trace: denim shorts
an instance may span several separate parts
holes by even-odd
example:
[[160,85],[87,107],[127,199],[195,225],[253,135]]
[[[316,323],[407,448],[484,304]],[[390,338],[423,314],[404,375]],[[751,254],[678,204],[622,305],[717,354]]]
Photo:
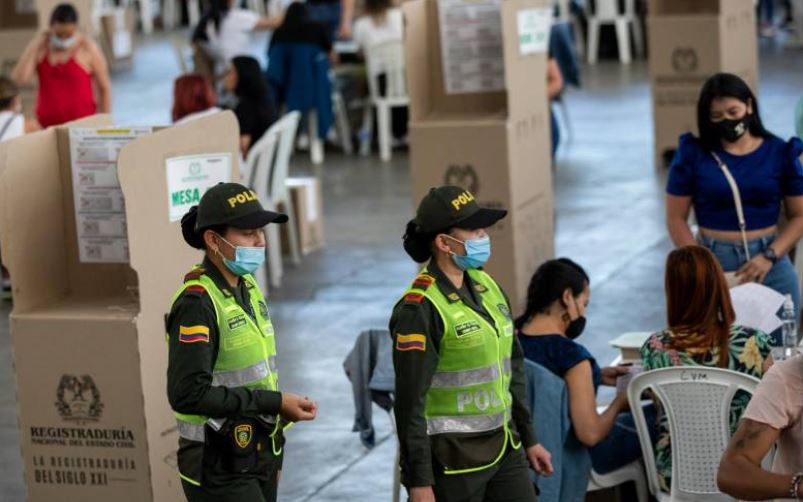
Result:
[[[800,297],[799,283],[795,269],[788,256],[784,256],[771,268],[764,280],[763,284],[783,295],[791,295],[795,308],[796,319],[799,315]],[[736,271],[748,261],[745,252],[743,242],[726,241],[713,239],[700,235],[699,240],[700,244],[708,248],[718,259],[724,271],[729,272]],[[775,234],[747,241],[747,245],[751,258],[763,253],[775,239]],[[780,344],[780,330],[776,330],[772,335],[775,346]]]

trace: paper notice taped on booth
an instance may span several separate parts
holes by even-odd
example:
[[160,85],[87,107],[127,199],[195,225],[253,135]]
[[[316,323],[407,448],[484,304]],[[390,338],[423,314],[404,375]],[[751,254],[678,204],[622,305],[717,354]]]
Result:
[[208,189],[217,184],[231,182],[231,169],[232,161],[230,153],[214,153],[210,154],[194,155],[170,158],[166,160],[167,194],[169,211],[168,217],[170,222],[179,221],[193,205],[197,205],[201,197]]
[[441,48],[445,90],[447,94],[488,92],[504,90],[505,85],[501,10],[501,0],[438,0]]
[[517,30],[520,55],[524,56],[537,53],[543,53],[547,51],[551,25],[553,16],[551,9],[525,9],[517,12]]
[[86,263],[125,263],[129,260],[124,198],[117,175],[117,161],[121,148],[138,137],[153,132],[151,127],[138,127],[134,128],[70,128],[70,154],[77,237],[79,249],[79,261]]

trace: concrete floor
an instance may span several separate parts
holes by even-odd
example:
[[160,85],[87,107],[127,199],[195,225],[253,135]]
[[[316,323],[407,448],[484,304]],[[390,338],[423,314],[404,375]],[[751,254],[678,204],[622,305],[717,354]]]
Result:
[[[395,449],[387,417],[377,409],[378,447],[367,452],[351,429],[354,414],[350,387],[341,365],[361,329],[386,326],[391,307],[417,269],[401,248],[400,235],[413,212],[405,152],[395,152],[392,163],[382,164],[376,160],[328,153],[325,168],[312,170],[305,155],[297,154],[293,161],[293,174],[314,173],[323,179],[327,247],[322,251],[305,258],[301,267],[287,270],[284,287],[272,292],[270,303],[278,336],[282,387],[319,400],[320,419],[302,424],[290,431],[279,500],[328,502],[390,500],[392,463]],[[661,329],[665,313],[662,289],[663,260],[670,247],[663,223],[663,173],[652,169],[651,116],[645,64],[639,61],[626,68],[610,61],[584,69],[584,89],[569,91],[567,99],[573,134],[561,147],[556,168],[557,254],[574,259],[589,270],[593,290],[587,332],[580,339],[602,363],[616,356],[606,341],[625,331]],[[114,114],[117,124],[167,124],[172,97],[172,79],[179,74],[169,42],[161,37],[140,43],[133,69],[114,75]],[[14,502],[24,500],[14,386],[8,331],[9,303],[0,304],[0,473],[0,501]],[[763,46],[761,66],[761,106],[766,125],[784,138],[793,133],[792,110],[803,86],[803,54]]]

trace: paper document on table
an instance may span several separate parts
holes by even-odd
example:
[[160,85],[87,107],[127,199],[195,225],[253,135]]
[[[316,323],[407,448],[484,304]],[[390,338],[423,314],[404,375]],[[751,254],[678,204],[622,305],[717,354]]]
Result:
[[731,297],[736,316],[736,324],[761,330],[769,335],[783,324],[777,315],[785,299],[783,295],[768,287],[755,283],[748,283],[730,289]]

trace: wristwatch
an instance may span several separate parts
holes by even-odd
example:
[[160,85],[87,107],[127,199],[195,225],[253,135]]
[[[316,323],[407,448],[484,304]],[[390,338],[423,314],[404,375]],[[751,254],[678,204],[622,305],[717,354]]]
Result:
[[763,255],[769,260],[771,261],[773,265],[776,264],[779,258],[775,251],[774,251],[772,247],[767,247],[767,249],[763,251]]

